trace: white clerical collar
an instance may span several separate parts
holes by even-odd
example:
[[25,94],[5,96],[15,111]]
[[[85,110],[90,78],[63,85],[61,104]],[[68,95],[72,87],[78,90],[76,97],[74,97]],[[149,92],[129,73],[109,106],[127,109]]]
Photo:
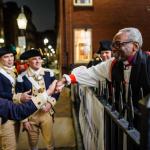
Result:
[[123,63],[124,65],[128,65],[130,63],[128,61],[124,61]]

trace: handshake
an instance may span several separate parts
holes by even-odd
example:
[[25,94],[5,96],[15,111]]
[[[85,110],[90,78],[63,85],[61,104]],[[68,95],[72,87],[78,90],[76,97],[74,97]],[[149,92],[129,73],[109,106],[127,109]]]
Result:
[[48,95],[52,95],[54,93],[60,93],[65,85],[66,83],[66,78],[63,77],[62,79],[58,80],[54,80],[47,90],[47,93]]
[[[59,93],[61,92],[66,83],[66,79],[64,78],[63,78],[59,80],[54,80],[49,87],[46,92],[47,94],[47,96],[51,96],[52,94]],[[13,99],[14,101],[18,102],[19,99],[19,102],[26,102],[32,99],[32,95],[30,95],[31,91],[32,90],[28,90],[28,91],[21,93],[14,94]],[[44,92],[40,92],[38,93],[42,93]]]

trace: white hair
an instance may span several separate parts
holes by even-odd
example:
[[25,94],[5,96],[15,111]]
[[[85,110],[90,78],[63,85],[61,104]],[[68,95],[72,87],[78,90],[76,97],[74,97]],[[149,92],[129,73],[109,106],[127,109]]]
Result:
[[123,32],[128,33],[128,36],[129,40],[133,41],[138,43],[140,47],[142,47],[143,41],[141,33],[139,30],[139,29],[132,27],[128,27],[130,28],[124,28],[118,31],[119,34],[120,32],[123,33]]

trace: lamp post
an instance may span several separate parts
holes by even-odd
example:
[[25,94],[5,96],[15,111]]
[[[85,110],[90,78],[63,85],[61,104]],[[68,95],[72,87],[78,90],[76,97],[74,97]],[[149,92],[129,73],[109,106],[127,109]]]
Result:
[[49,41],[48,38],[44,38],[43,43],[44,41],[44,45],[47,45]]
[[18,27],[20,31],[21,35],[19,36],[18,37],[18,46],[20,49],[20,53],[21,53],[25,50],[26,46],[26,41],[25,32],[27,25],[27,19],[24,13],[24,10],[22,5],[21,9],[21,13],[18,15],[17,20]]

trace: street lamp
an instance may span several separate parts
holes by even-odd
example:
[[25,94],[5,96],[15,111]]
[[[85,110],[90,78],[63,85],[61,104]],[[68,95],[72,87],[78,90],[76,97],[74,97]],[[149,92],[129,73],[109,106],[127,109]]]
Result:
[[48,44],[49,41],[48,38],[44,38],[43,43],[44,41],[44,45]]
[[24,13],[24,10],[22,6],[21,9],[21,13],[18,15],[17,20],[18,28],[19,28],[21,32],[21,36],[18,36],[18,45],[21,51],[21,53],[25,50],[26,46],[26,38],[24,32],[25,29],[26,31],[27,23],[27,19]]
[[23,7],[21,7],[21,12],[17,18],[17,20],[18,28],[21,29],[26,30],[27,25],[27,21],[26,16],[25,16]]

